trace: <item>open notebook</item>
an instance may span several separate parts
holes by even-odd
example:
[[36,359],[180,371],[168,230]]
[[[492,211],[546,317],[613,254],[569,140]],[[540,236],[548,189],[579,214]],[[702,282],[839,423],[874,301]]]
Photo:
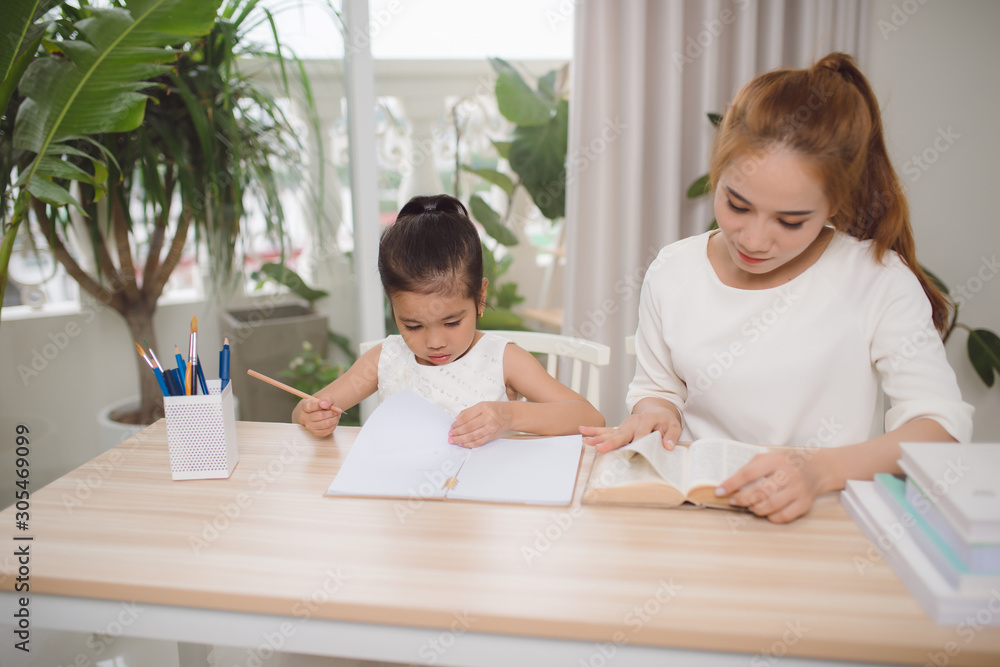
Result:
[[401,391],[380,404],[365,423],[340,470],[327,490],[327,495],[374,497],[470,500],[526,504],[567,505],[571,502],[582,454],[582,439],[580,435],[534,438],[497,438],[476,449],[468,449],[448,443],[447,435],[454,418],[446,412],[409,391]]

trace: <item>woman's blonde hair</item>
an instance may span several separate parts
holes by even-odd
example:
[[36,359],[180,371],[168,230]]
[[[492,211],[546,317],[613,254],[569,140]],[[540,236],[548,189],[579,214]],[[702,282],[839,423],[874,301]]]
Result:
[[870,85],[850,55],[832,52],[807,69],[779,69],[763,74],[744,86],[726,111],[715,138],[710,163],[710,184],[714,190],[723,171],[736,159],[747,156],[761,156],[784,147],[806,158],[812,165],[833,211],[829,221],[835,228],[860,239],[872,240],[875,257],[880,261],[887,251],[894,250],[919,280],[931,304],[934,324],[940,332],[948,326],[949,301],[921,269],[916,257],[907,201],[886,149],[878,104]]

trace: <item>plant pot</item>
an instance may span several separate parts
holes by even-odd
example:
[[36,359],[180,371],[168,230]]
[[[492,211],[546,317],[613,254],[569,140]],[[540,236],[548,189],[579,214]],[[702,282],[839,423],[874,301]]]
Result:
[[250,377],[245,372],[250,369],[279,380],[292,358],[301,352],[303,341],[309,341],[315,351],[325,357],[327,352],[328,330],[327,318],[305,305],[292,304],[240,310],[225,311],[220,315],[222,335],[229,338],[231,350],[230,375],[234,388],[234,394],[240,397],[242,419],[249,421],[289,422],[291,413],[299,399],[268,384]]
[[137,410],[140,402],[138,396],[133,396],[118,401],[107,406],[99,411],[97,415],[99,442],[100,452],[105,452],[121,443],[122,441],[144,429],[144,425],[120,423],[111,419],[111,415],[122,411]]

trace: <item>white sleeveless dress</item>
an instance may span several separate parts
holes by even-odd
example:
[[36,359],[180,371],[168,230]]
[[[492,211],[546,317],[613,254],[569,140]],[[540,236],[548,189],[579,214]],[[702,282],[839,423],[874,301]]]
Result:
[[456,417],[463,410],[482,401],[508,401],[503,370],[503,353],[510,340],[485,332],[478,342],[461,358],[451,363],[440,366],[427,366],[418,363],[415,356],[399,335],[388,336],[383,342],[378,365],[378,396],[380,403],[400,390],[408,389]]

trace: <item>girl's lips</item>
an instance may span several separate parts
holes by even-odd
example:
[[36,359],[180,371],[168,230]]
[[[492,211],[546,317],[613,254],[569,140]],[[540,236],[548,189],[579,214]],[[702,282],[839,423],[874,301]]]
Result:
[[450,358],[451,354],[446,354],[442,355],[429,355],[427,358],[436,363],[442,363],[446,361]]
[[740,257],[744,262],[751,264],[758,264],[762,262],[766,261],[767,258],[754,258],[747,255],[738,250],[737,251]]

